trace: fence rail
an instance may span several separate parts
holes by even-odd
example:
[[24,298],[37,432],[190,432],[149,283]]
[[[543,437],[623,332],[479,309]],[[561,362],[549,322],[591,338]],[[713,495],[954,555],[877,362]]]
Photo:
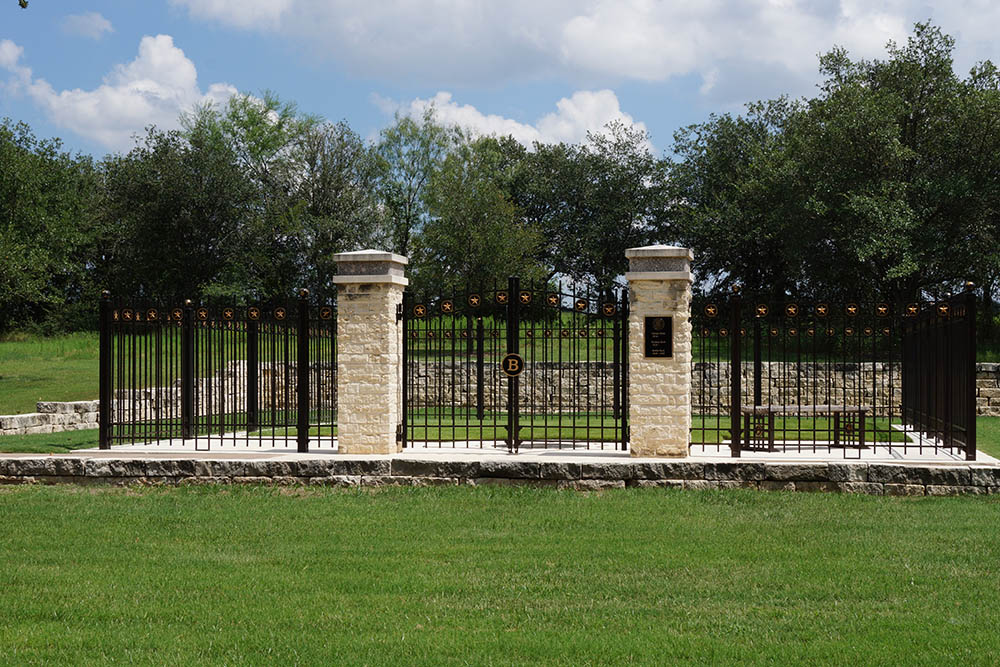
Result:
[[974,460],[975,356],[973,298],[964,294],[944,302],[894,304],[877,300],[838,303],[734,296],[727,299],[695,298],[692,307],[693,344],[691,445],[705,449],[728,450],[735,457],[748,450],[842,453],[845,458],[860,458],[863,450],[946,453]]
[[295,301],[241,306],[186,303],[172,307],[115,300],[105,292],[100,305],[100,447],[151,442],[167,445],[193,441],[196,448],[218,445],[284,444],[293,439],[299,451],[308,451],[311,442],[332,445],[336,426],[336,310],[332,303],[311,303],[305,289]]

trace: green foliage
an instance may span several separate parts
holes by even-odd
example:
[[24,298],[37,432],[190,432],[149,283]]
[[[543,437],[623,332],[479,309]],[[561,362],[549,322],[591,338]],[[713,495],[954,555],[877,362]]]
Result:
[[976,66],[965,80],[954,74],[951,55],[955,42],[933,25],[917,24],[905,47],[889,43],[887,60],[852,61],[844,49],[835,49],[820,58],[820,69],[825,78],[819,97],[795,103],[782,99],[750,105],[745,116],[720,115],[676,133],[675,151],[680,158],[672,166],[672,218],[682,241],[696,248],[696,262],[705,286],[719,288],[738,281],[754,291],[822,294],[829,298],[877,291],[900,300],[957,289],[970,278],[994,294],[1000,277],[1000,190],[995,174],[1000,173],[1000,100],[996,69],[989,61]]
[[78,305],[97,298],[87,276],[87,262],[91,260],[94,247],[94,217],[98,188],[98,177],[91,160],[84,156],[72,156],[62,151],[60,140],[38,140],[26,124],[4,119],[0,124],[0,332],[41,322],[94,325],[85,315],[80,322]]
[[447,128],[435,122],[433,109],[428,109],[420,120],[397,114],[394,124],[383,130],[375,147],[379,167],[378,192],[388,218],[390,250],[405,256],[409,254],[411,241],[427,218],[426,195],[432,176],[440,167],[450,149],[462,140],[461,132],[456,128]]
[[451,151],[431,177],[426,196],[429,218],[414,240],[414,282],[416,291],[430,294],[504,284],[508,275],[517,275],[528,281],[544,279],[544,270],[535,259],[542,242],[541,234],[523,219],[518,208],[511,198],[511,182],[515,179],[524,159],[525,149],[511,138],[500,139],[486,137],[461,143]]

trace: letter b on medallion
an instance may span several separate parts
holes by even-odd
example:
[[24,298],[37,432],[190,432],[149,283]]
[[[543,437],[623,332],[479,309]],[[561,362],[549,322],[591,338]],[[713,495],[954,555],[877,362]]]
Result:
[[501,371],[508,377],[513,378],[519,376],[522,372],[524,368],[524,362],[522,357],[516,353],[509,353],[501,360]]

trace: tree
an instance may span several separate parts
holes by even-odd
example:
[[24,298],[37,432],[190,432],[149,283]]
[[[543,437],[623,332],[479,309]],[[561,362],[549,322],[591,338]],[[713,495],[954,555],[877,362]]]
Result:
[[224,144],[198,141],[189,144],[179,132],[163,132],[150,127],[143,142],[124,156],[109,156],[103,164],[105,195],[103,209],[101,272],[104,284],[118,295],[176,302],[205,295],[244,296],[255,291],[255,275],[246,267],[243,254],[249,241],[244,224],[253,207],[254,190],[233,153]]
[[384,207],[391,230],[391,250],[402,255],[409,255],[411,239],[427,218],[426,191],[432,175],[440,166],[449,150],[461,140],[461,133],[455,128],[444,127],[435,122],[433,108],[427,110],[419,121],[407,116],[396,115],[394,124],[383,130],[376,148],[380,173],[377,185],[380,199]]
[[93,235],[98,179],[92,161],[87,156],[72,156],[63,151],[59,139],[38,140],[28,125],[4,119],[0,124],[0,332],[44,321],[55,326],[92,324],[89,307],[81,311],[81,305],[96,297],[90,267],[94,249]]
[[696,265],[704,287],[719,287],[735,280],[752,289],[772,288],[780,292],[853,297],[876,291],[888,299],[902,300],[959,289],[967,277],[995,284],[998,264],[997,181],[1000,135],[996,69],[988,62],[976,66],[965,80],[955,75],[951,55],[955,41],[930,24],[917,24],[905,47],[889,42],[887,60],[852,61],[845,50],[836,48],[819,59],[824,80],[818,97],[796,103],[780,100],[752,105],[745,117],[718,116],[676,134],[675,151],[680,159],[672,165],[672,216],[680,239],[696,248]]
[[443,292],[504,284],[508,275],[519,275],[527,282],[544,280],[545,270],[536,258],[543,236],[531,225],[526,223],[520,210],[511,198],[510,187],[516,177],[527,152],[512,138],[483,137],[459,144],[444,160],[439,169],[432,172],[426,195],[429,217],[414,239],[413,284],[417,292],[438,294]]
[[646,133],[614,121],[604,134],[590,134],[585,145],[535,145],[515,189],[514,197],[529,222],[537,227],[546,237],[541,259],[549,266],[550,275],[564,275],[606,291],[627,268],[624,253],[627,248],[644,245],[667,234],[663,213],[666,203],[666,165],[651,154]]

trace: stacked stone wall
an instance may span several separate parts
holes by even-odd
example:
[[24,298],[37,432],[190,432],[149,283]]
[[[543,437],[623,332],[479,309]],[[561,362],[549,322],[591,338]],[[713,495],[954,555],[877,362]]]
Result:
[[259,484],[355,487],[457,485],[485,486],[489,485],[567,488],[588,491],[633,487],[704,490],[744,488],[773,491],[831,492],[907,496],[983,495],[1000,493],[1000,466],[969,463],[944,465],[861,463],[796,463],[665,461],[642,459],[615,461],[536,461],[488,458],[469,460],[426,460],[398,457],[349,457],[279,460],[116,458],[76,456],[21,456],[0,456],[0,484],[110,484],[114,485]]

